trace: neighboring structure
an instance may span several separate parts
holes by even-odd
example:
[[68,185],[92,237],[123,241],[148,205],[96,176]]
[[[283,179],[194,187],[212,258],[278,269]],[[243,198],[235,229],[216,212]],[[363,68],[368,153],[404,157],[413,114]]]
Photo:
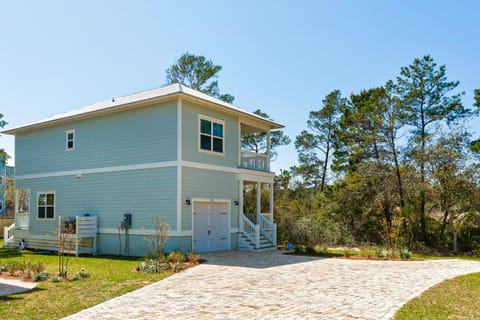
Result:
[[4,226],[10,226],[14,221],[14,167],[3,165],[5,164],[0,163],[0,237],[4,237]]
[[4,164],[0,163],[0,218],[4,218],[13,217],[13,205],[14,201],[13,197],[14,183],[14,178],[15,172],[14,167],[4,165]]
[[[283,126],[179,84],[168,86],[94,104],[40,121],[4,131],[15,136],[16,182],[16,219],[14,234],[15,242],[25,239],[29,248],[53,249],[55,235],[59,221],[69,217],[94,216],[98,222],[95,252],[102,254],[144,255],[149,250],[145,237],[152,234],[155,216],[159,216],[170,225],[170,236],[165,249],[201,252],[238,249],[257,250],[276,247],[276,227],[273,223],[273,182],[274,174],[270,172],[269,137],[267,133],[267,153],[261,154],[241,150],[241,135],[250,133],[266,132]],[[256,192],[256,213],[243,213],[243,194],[252,191]],[[268,208],[261,208],[263,202],[269,203]]]

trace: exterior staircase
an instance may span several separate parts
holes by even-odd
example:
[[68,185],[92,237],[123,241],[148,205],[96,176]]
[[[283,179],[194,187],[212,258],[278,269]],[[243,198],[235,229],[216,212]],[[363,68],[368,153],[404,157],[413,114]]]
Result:
[[252,251],[257,252],[269,250],[275,250],[277,245],[276,242],[276,225],[266,218],[261,214],[257,214],[257,224],[255,224],[249,219],[245,215],[241,214],[240,232],[238,238],[238,250],[245,251]]

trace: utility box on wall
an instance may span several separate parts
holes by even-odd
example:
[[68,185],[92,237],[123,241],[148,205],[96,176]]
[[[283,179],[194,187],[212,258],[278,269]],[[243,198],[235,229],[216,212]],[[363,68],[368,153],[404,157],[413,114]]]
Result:
[[132,227],[132,214],[130,213],[125,213],[123,219],[123,225],[125,229],[131,229]]

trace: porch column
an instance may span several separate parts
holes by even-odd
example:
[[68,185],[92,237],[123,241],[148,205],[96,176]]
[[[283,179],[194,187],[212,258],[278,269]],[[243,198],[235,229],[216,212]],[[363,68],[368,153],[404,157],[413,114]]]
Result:
[[238,207],[239,213],[238,211],[239,227],[239,231],[242,232],[243,232],[243,217],[242,219],[243,211],[243,188],[244,188],[242,179],[240,179],[239,182],[239,196],[238,200],[239,204]]
[[270,220],[273,224],[273,202],[274,204],[273,198],[274,194],[273,183],[270,183],[269,186],[270,191],[269,208],[269,214]]
[[257,182],[257,195],[256,208],[257,214],[261,214],[261,183],[259,182]]
[[267,135],[266,133],[267,139],[267,153],[266,151],[267,157],[267,161],[266,159],[267,166],[266,170],[270,171],[270,153],[271,145],[270,130],[267,130]]

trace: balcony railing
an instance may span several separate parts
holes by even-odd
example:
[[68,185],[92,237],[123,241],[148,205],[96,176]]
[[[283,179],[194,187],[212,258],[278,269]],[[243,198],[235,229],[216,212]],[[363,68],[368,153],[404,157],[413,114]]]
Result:
[[269,158],[267,154],[259,153],[257,153],[245,150],[241,150],[241,160],[240,167],[243,168],[258,170],[265,171],[269,171],[270,167]]

